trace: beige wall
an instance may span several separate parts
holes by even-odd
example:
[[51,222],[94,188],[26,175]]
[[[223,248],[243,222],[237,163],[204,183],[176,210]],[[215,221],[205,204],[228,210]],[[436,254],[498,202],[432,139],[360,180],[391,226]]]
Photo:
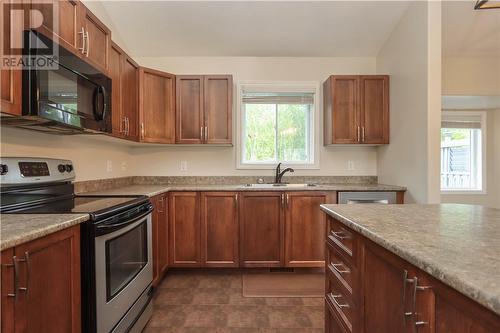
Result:
[[390,102],[391,106],[391,145],[378,147],[378,174],[380,182],[406,185],[408,189],[406,202],[426,203],[439,201],[439,191],[433,184],[439,183],[439,154],[439,141],[435,142],[439,137],[440,106],[440,38],[435,36],[440,34],[440,6],[430,5],[424,2],[413,2],[377,56],[377,72],[391,74]]

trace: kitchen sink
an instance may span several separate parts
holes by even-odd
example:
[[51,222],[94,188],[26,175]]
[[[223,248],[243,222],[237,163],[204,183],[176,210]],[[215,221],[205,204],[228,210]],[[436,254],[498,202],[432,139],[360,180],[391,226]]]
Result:
[[301,184],[295,183],[297,184],[291,183],[267,183],[263,184],[256,183],[252,184],[245,184],[244,187],[257,188],[267,189],[270,188],[302,188],[318,186],[315,184]]

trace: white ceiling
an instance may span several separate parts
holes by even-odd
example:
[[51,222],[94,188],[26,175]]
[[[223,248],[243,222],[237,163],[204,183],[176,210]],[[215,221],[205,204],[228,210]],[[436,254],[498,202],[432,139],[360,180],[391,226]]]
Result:
[[222,2],[206,1],[189,1],[183,2],[161,1],[105,1],[103,5],[116,30],[133,56],[289,56],[299,57],[304,56],[370,57],[375,56],[398,22],[409,4],[404,1],[344,1],[298,2],[226,1]]
[[448,1],[443,3],[442,14],[442,34],[443,56],[449,56],[469,57],[482,56],[500,56],[500,9],[477,10],[473,10],[475,1],[470,0],[468,1]]

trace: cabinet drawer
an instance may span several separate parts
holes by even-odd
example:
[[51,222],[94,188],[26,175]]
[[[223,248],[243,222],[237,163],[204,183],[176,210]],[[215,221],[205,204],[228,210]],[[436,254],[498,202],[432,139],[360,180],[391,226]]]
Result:
[[330,275],[335,279],[352,295],[352,289],[354,278],[354,270],[351,263],[343,258],[339,253],[332,245],[328,244],[328,255],[327,270]]
[[328,220],[328,228],[327,239],[329,243],[333,244],[338,247],[341,252],[347,254],[350,258],[351,256],[355,262],[356,258],[356,246],[357,239],[354,233],[342,224],[334,219],[330,218]]
[[325,303],[326,303],[325,310],[325,333],[349,333],[348,329],[344,327],[342,320],[340,319],[338,315],[335,311],[332,304],[331,305],[330,301],[326,300]]
[[352,332],[352,322],[354,309],[353,308],[353,304],[350,299],[350,297],[346,297],[346,295],[340,291],[342,290],[334,283],[330,283],[330,291],[326,295],[326,300],[329,304],[333,311],[342,322],[342,324]]

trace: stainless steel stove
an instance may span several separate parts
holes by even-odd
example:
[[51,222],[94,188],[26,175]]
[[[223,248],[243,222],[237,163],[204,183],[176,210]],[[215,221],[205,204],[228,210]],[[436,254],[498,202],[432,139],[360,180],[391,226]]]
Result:
[[82,332],[140,332],[152,314],[151,302],[153,273],[152,265],[152,206],[147,196],[115,196],[75,195],[72,182],[76,176],[72,161],[40,158],[18,158],[8,157],[0,159],[0,171],[1,183],[0,210],[2,214],[9,213],[88,213],[91,219],[81,225],[82,285]]

